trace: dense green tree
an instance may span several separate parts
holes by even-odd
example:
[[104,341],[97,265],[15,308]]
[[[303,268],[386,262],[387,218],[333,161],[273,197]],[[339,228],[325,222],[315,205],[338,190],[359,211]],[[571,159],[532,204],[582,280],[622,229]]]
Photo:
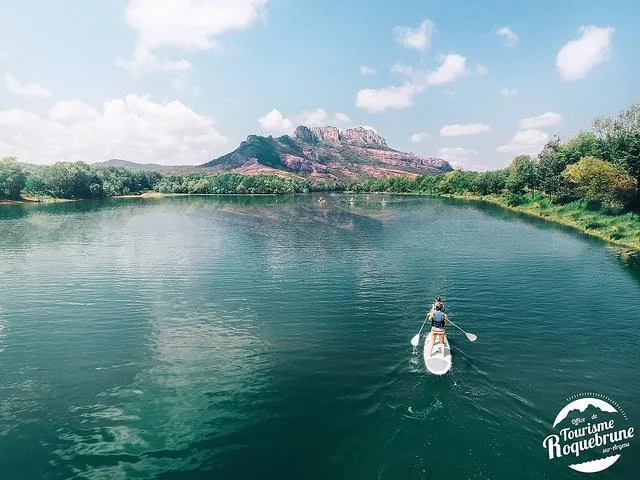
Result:
[[422,193],[434,194],[439,191],[438,186],[442,179],[442,175],[423,175],[415,178],[413,183],[412,190]]
[[134,171],[119,167],[110,166],[106,168],[94,168],[95,172],[102,181],[102,188],[106,196],[127,195],[127,194],[147,191],[153,189],[156,183],[163,177],[161,173],[153,171]]
[[60,162],[53,165],[43,166],[39,168],[31,174],[35,177],[29,185],[38,185],[43,191],[37,192],[57,198],[82,199],[99,198],[105,195],[102,186],[103,181],[90,166],[82,162]]
[[21,192],[24,188],[27,176],[24,171],[17,162],[16,157],[7,157],[0,160],[0,199],[19,199]]
[[608,138],[620,136],[626,134],[638,133],[640,130],[640,103],[635,103],[614,117],[608,116],[600,116],[595,118],[592,125],[596,135],[601,138]]
[[563,194],[563,182],[561,174],[566,166],[564,157],[561,151],[561,145],[560,140],[556,135],[550,139],[542,150],[538,155],[538,171],[540,187],[543,191],[550,195],[557,196]]
[[[612,163],[628,172],[640,186],[640,103],[635,103],[615,116],[602,116],[595,119],[593,123],[593,129],[599,140],[600,148],[599,152],[602,159]],[[636,209],[640,209],[640,193],[636,190],[633,202]]]
[[506,182],[506,187],[514,193],[520,193],[527,189],[534,191],[538,186],[539,182],[538,169],[537,163],[528,155],[517,155],[512,161],[509,167],[509,173]]
[[481,195],[496,194],[500,194],[505,189],[508,172],[504,170],[498,170],[494,171],[489,171],[480,173],[477,175],[474,187],[474,191]]
[[[282,176],[261,174],[255,176],[235,174],[225,174],[196,173],[185,175],[170,175],[163,178],[154,186],[161,193],[213,194],[281,194],[304,193],[311,191],[314,187],[307,181]],[[322,190],[327,190],[332,187],[328,184],[322,184],[317,187]]]
[[579,196],[588,200],[595,200],[605,203],[617,202],[626,207],[632,199],[637,187],[637,181],[624,170],[610,163],[589,155],[576,163],[567,166],[562,175],[576,191]]
[[445,173],[438,185],[438,188],[441,193],[448,194],[459,194],[467,192],[473,192],[477,174],[476,172],[465,171],[461,169],[457,169],[453,171]]
[[561,159],[565,166],[575,163],[588,156],[595,156],[601,159],[602,153],[602,145],[595,133],[587,131],[583,131],[576,136],[569,139],[562,144],[560,154]]

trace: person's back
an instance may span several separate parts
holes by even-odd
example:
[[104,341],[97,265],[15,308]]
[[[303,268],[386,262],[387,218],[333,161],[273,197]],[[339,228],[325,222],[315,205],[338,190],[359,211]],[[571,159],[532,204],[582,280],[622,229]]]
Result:
[[442,310],[436,309],[437,310],[433,312],[432,317],[432,325],[433,327],[442,328],[445,326],[445,314]]
[[439,338],[441,342],[444,346],[445,338],[445,325],[448,320],[446,313],[443,311],[444,307],[443,303],[438,302],[435,306],[435,310],[430,313],[429,318],[431,322],[431,332],[433,339],[430,350],[429,355],[431,355],[434,346],[437,342]]

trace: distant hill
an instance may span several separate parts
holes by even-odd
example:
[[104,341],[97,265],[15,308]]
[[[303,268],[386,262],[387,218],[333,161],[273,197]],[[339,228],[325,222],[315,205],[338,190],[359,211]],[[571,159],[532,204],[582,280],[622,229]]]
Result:
[[142,164],[130,161],[119,159],[110,159],[110,160],[99,162],[93,163],[92,165],[103,167],[121,167],[126,168],[132,170],[142,170],[159,171],[164,170],[170,168],[178,168],[176,167],[169,167],[157,164]]
[[395,150],[389,147],[384,138],[371,130],[361,127],[341,131],[333,126],[311,128],[304,126],[298,126],[292,136],[286,135],[280,137],[249,135],[236,150],[202,165],[215,171],[228,171],[248,174],[275,171],[353,179],[364,177],[385,178],[391,176],[402,175],[411,176],[442,173],[453,170],[449,163],[440,158],[420,156]]
[[197,165],[171,165],[149,164],[142,164],[130,161],[119,159],[113,159],[105,161],[93,163],[92,165],[100,167],[114,167],[125,168],[130,170],[153,171],[161,172],[167,174],[187,174],[197,172],[211,172],[212,169]]

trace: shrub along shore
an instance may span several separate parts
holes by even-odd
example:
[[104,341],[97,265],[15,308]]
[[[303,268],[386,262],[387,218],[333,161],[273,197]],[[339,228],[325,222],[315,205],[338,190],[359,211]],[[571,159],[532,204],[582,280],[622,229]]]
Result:
[[537,156],[517,155],[506,169],[483,172],[467,171],[460,169],[440,175],[419,176],[412,180],[405,177],[397,177],[341,182],[319,181],[301,177],[268,174],[246,175],[227,173],[193,173],[181,175],[165,174],[153,171],[134,171],[119,167],[101,167],[78,162],[60,162],[53,165],[25,168],[12,157],[0,160],[0,202],[28,200],[95,199],[107,197],[158,194],[292,194],[319,191],[404,193],[455,197],[489,202],[513,210],[573,227],[585,233],[625,247],[640,251],[640,104],[634,104],[615,117],[596,117],[591,129],[565,141],[554,136]]

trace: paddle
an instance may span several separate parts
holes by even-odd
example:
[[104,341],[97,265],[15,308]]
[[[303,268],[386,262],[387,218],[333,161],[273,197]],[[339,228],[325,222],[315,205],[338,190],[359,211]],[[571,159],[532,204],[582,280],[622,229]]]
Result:
[[431,314],[431,309],[425,318],[425,319],[419,331],[411,340],[411,344],[414,348],[415,347],[419,344],[420,336],[422,330],[428,318],[429,314],[430,312]]
[[468,339],[469,341],[474,342],[477,338],[477,336],[471,333],[469,333],[465,332],[462,328],[458,327],[455,323],[453,323],[450,319],[448,323],[449,323],[453,325],[457,328],[463,332]]

